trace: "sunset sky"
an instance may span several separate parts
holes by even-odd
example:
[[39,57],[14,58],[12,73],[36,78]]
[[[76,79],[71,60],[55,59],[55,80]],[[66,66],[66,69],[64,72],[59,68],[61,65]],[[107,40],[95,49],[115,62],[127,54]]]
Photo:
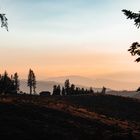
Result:
[[[132,57],[127,50],[133,41],[140,41],[140,30],[135,27],[133,21],[127,20],[121,11],[123,9],[128,9],[137,12],[140,10],[140,0],[0,0],[0,9],[1,13],[6,13],[9,25],[9,32],[2,28],[0,28],[0,70],[1,74],[5,69],[10,73],[18,72],[21,78],[27,78],[29,68],[32,68],[35,72],[38,79],[44,80],[50,77],[70,75],[78,75],[88,77],[97,78],[102,77],[110,79],[124,80],[130,81],[134,80],[139,81],[137,74],[140,73],[140,64],[134,63],[135,57]],[[126,75],[121,79],[123,74]]]

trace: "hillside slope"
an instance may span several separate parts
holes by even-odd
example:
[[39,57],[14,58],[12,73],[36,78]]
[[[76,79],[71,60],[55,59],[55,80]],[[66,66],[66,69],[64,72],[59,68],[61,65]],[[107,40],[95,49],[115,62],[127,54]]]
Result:
[[[5,138],[12,139],[25,139],[32,140],[39,139],[72,140],[70,139],[77,140],[100,140],[98,139],[106,140],[119,139],[123,138],[124,140],[133,139],[133,138],[138,139],[140,138],[140,121],[137,121],[140,116],[140,113],[136,112],[140,105],[139,101],[135,100],[112,96],[81,96],[69,97],[71,96],[63,97],[45,97],[22,95],[24,96],[0,96],[0,123],[1,121],[0,130],[0,135],[1,139]],[[124,106],[122,110],[114,110],[117,116],[118,117],[111,115],[115,106],[112,104],[113,101],[120,101],[120,104],[124,101]],[[126,109],[125,117],[129,114],[131,115],[135,112],[134,117],[127,118],[123,117],[122,112],[123,109]],[[127,103],[133,103],[128,107],[132,107],[130,111],[127,107]],[[104,99],[105,103],[101,104]],[[110,107],[111,103],[114,107]],[[111,102],[108,100],[114,100]],[[95,107],[97,109],[91,109]],[[104,112],[110,112],[107,114]],[[139,106],[135,109],[134,107]]]

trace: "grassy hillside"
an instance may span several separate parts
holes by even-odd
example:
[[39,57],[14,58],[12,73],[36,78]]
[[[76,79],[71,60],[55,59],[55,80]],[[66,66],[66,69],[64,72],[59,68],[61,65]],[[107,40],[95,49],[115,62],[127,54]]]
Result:
[[72,140],[107,140],[114,140],[123,138],[124,140],[133,139],[140,139],[140,115],[139,111],[140,107],[140,102],[137,100],[126,98],[111,96],[96,95],[92,96],[71,96],[61,97],[57,96],[49,97],[45,97],[22,95],[15,96],[0,96],[0,135],[1,139],[5,138],[12,139],[25,139],[32,140],[39,139]]
[[90,111],[105,115],[109,117],[115,118],[121,120],[126,120],[140,122],[140,101],[136,99],[129,98],[117,96],[107,95],[96,95],[92,96],[78,96],[80,97],[73,96],[69,97],[65,97],[64,100],[66,100],[75,105],[79,107],[81,107],[85,108]]

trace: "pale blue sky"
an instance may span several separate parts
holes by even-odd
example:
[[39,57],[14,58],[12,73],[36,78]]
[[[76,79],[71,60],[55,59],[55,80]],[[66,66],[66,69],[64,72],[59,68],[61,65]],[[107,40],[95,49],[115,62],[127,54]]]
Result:
[[[4,40],[6,34],[6,40],[11,39],[15,41],[27,41],[27,43],[31,43],[30,47],[34,47],[34,40],[39,41],[36,47],[47,47],[48,49],[52,47],[52,43],[55,48],[55,42],[59,47],[59,43],[63,50],[65,45],[66,44],[70,44],[72,43],[75,48],[75,44],[88,44],[94,48],[93,44],[99,44],[100,42],[104,43],[115,44],[119,41],[121,45],[121,43],[129,43],[123,40],[130,41],[137,38],[138,30],[134,27],[132,22],[126,20],[124,16],[121,12],[122,8],[131,9],[137,11],[139,10],[139,0],[94,0],[0,0],[1,6],[0,5],[1,11],[6,13],[9,20],[10,33],[7,35],[4,31],[0,36]],[[28,47],[28,44],[21,45],[17,47]],[[120,46],[119,48],[121,49],[124,47]],[[121,51],[118,48],[117,51]],[[109,48],[112,50],[112,47]],[[16,44],[13,45],[16,46]]]
[[[15,67],[21,71],[21,77],[25,78],[26,72],[24,71],[31,67],[37,69],[39,75],[42,79],[46,76],[49,77],[63,75],[80,75],[89,76],[99,74],[114,73],[128,71],[139,71],[140,67],[132,61],[135,59],[131,57],[127,50],[133,41],[139,41],[140,30],[135,27],[133,21],[127,20],[121,11],[123,9],[129,9],[138,12],[140,9],[140,0],[0,0],[0,10],[2,13],[6,13],[8,20],[10,33],[3,29],[0,29],[0,44],[2,58],[7,58],[4,63],[0,60],[1,65],[0,72],[7,68],[10,71],[14,71]],[[96,60],[100,58],[100,62]],[[79,71],[80,68],[83,71]],[[68,71],[69,67],[71,70]]]
[[[32,43],[34,39],[38,39],[40,46],[38,47],[43,47],[47,45],[48,49],[53,43],[53,39],[58,45],[63,46],[64,43],[80,43],[80,45],[88,42],[92,44],[97,44],[101,41],[105,43],[111,43],[115,41],[119,41],[124,43],[125,38],[126,34],[128,39],[137,39],[138,32],[131,21],[127,21],[121,11],[124,8],[133,10],[138,11],[139,0],[107,0],[0,0],[1,4],[1,11],[6,13],[9,20],[9,24],[10,32],[8,37],[19,40],[24,40],[24,41],[28,40],[28,43]],[[0,35],[4,36],[5,32]],[[30,47],[34,47],[31,44]],[[130,35],[133,34],[133,36]],[[119,47],[122,48],[122,46]]]

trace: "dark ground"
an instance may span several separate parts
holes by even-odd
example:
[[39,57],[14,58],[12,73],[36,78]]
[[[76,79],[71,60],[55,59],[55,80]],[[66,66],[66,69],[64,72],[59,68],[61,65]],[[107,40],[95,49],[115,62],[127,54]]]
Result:
[[0,140],[5,139],[14,139],[22,140],[20,139],[29,140],[40,140],[38,139],[55,140],[121,140],[119,139],[128,140],[140,140],[140,101],[128,98],[119,97],[111,96],[98,95],[88,96],[72,96],[60,97],[56,96],[52,97],[45,97],[22,95],[18,95],[16,96],[0,96]]

